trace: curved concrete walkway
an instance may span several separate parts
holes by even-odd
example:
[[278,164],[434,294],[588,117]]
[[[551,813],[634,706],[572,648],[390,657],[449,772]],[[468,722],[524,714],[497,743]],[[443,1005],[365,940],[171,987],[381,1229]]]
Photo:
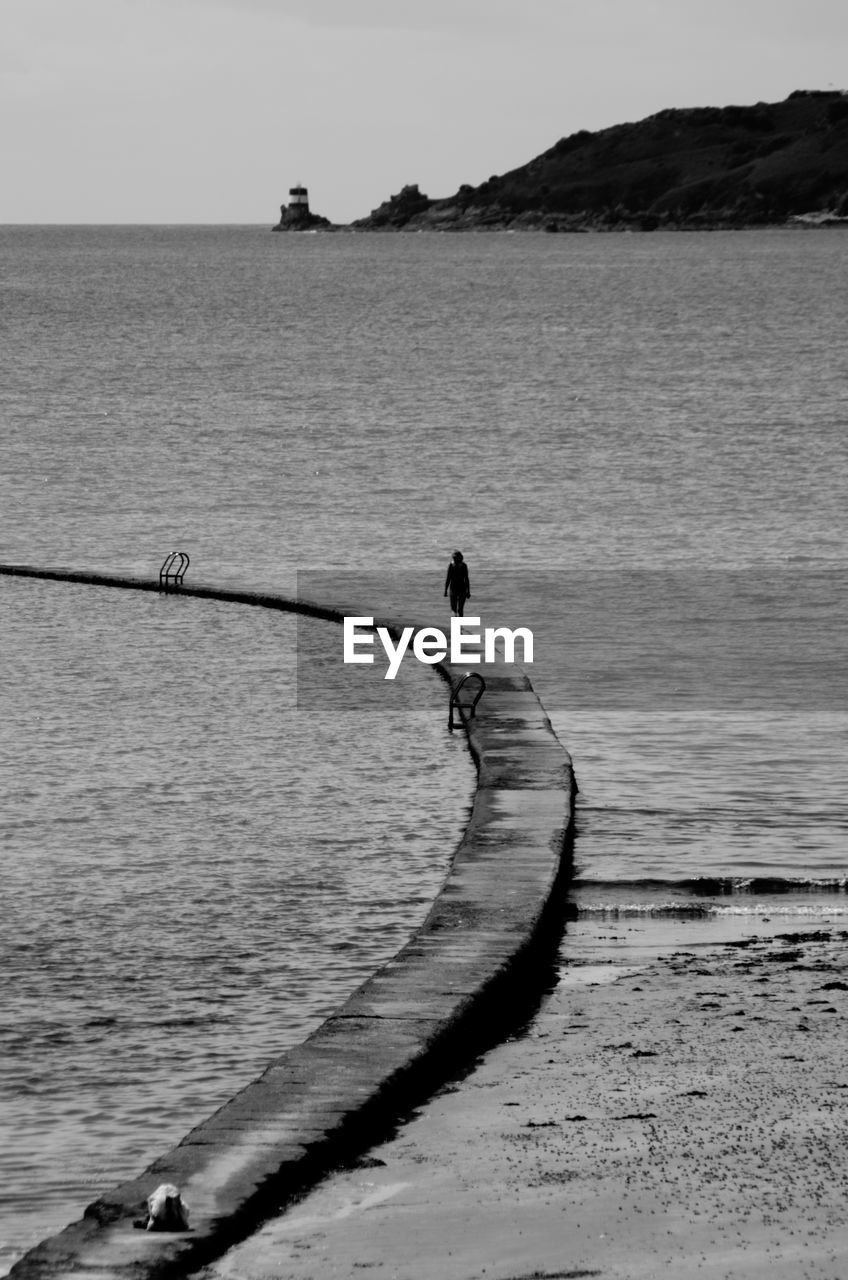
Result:
[[[474,717],[462,716],[479,775],[472,813],[443,888],[426,919],[409,943],[303,1042],[276,1059],[261,1076],[134,1179],[121,1184],[88,1206],[82,1219],[28,1252],[9,1272],[16,1279],[184,1276],[214,1259],[315,1184],[328,1171],[354,1159],[384,1137],[404,1114],[523,1019],[540,999],[562,925],[557,889],[569,872],[575,786],[570,758],[558,741],[529,680],[496,664],[479,664],[488,687]],[[176,1183],[191,1209],[191,1230],[183,1233],[146,1233],[133,1225],[143,1215],[146,1197],[162,1182]],[[342,621],[341,611],[273,595],[182,585],[177,594],[266,607]],[[159,581],[0,564],[0,573],[143,590],[159,590]],[[442,663],[441,674],[454,684],[462,674]]]

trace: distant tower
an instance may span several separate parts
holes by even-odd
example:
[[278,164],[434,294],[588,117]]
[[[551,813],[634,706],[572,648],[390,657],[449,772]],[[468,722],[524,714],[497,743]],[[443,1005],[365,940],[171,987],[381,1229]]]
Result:
[[289,203],[280,207],[280,222],[271,230],[286,231],[310,231],[330,227],[330,222],[325,218],[310,212],[308,192],[306,187],[299,184],[289,189]]
[[304,186],[299,185],[292,187],[289,191],[290,200],[289,203],[289,209],[294,213],[305,215],[309,213],[308,191]]

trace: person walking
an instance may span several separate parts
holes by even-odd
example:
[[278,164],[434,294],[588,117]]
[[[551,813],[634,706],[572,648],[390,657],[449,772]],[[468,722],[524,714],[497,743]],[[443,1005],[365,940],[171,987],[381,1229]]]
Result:
[[457,616],[462,617],[466,600],[471,599],[470,583],[468,569],[462,553],[458,550],[453,553],[452,560],[448,567],[445,583],[444,596],[450,595],[450,604],[452,612]]

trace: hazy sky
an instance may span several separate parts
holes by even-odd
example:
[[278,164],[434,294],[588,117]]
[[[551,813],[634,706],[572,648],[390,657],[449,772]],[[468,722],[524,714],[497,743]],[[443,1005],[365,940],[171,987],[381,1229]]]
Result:
[[0,0],[0,222],[199,222],[274,223],[291,185],[307,184],[312,208],[337,222],[363,216],[406,183],[416,182],[429,196],[443,196],[524,163],[569,133],[642,118],[665,107],[775,101],[797,88],[848,88],[848,2],[844,0]]

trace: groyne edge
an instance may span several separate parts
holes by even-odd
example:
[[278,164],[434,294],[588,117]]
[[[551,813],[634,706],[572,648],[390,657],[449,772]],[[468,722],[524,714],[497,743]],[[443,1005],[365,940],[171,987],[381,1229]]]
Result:
[[[27,1252],[9,1271],[16,1280],[64,1277],[143,1280],[186,1276],[209,1263],[304,1193],[332,1169],[355,1161],[389,1133],[401,1118],[530,1015],[545,991],[562,927],[565,882],[570,874],[575,784],[571,758],[559,742],[528,677],[498,664],[479,664],[488,688],[473,717],[461,714],[478,777],[471,813],[443,886],[422,925],[394,957],[367,980],[306,1039],[271,1062],[266,1071],[140,1174],[105,1193],[87,1207],[82,1218]],[[265,593],[182,583],[162,593],[277,609],[341,623],[346,612],[320,604]],[[175,1234],[138,1230],[147,1195],[164,1182],[177,1185],[191,1209],[191,1230]],[[20,565],[0,565],[0,574],[159,592],[159,580]],[[462,674],[445,661],[436,671],[453,686]],[[385,622],[396,633],[402,623]]]

